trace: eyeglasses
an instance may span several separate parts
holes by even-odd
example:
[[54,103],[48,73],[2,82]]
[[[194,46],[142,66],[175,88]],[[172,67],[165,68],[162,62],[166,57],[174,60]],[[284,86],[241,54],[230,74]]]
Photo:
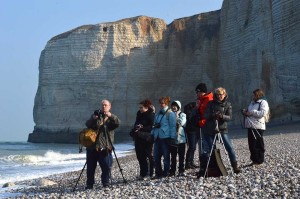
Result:
[[143,106],[140,106],[139,109],[143,109]]
[[221,94],[215,94],[218,96],[223,96],[224,94],[225,93]]

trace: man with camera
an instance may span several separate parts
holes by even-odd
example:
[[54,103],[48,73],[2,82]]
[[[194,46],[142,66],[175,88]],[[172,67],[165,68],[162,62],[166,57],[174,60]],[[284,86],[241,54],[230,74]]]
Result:
[[91,147],[87,148],[86,156],[87,166],[87,176],[86,189],[92,189],[95,182],[94,178],[96,166],[98,161],[102,171],[101,180],[103,187],[109,186],[109,182],[112,164],[113,159],[111,153],[113,149],[114,135],[114,130],[119,127],[120,122],[117,116],[110,112],[111,104],[108,100],[104,99],[101,103],[102,103],[102,110],[96,110],[86,122],[86,126],[97,131],[97,136],[95,144]]

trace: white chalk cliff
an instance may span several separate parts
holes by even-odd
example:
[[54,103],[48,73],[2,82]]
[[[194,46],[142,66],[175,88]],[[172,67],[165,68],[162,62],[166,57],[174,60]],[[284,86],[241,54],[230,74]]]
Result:
[[162,19],[140,16],[109,23],[82,26],[54,37],[49,41],[41,54],[39,66],[39,83],[34,106],[34,119],[35,125],[34,132],[29,135],[29,142],[77,142],[77,133],[83,128],[85,122],[94,110],[100,108],[101,99],[108,98],[112,103],[112,110],[121,120],[123,125],[117,130],[129,136],[127,130],[133,125],[138,107],[138,103],[145,98],[150,98],[158,109],[158,97],[168,95],[174,100],[180,100],[183,105],[195,99],[194,89],[198,83],[203,82],[211,89],[221,86],[226,88],[233,107],[234,120],[231,124],[239,124],[240,109],[248,106],[253,90],[261,87],[265,92],[271,108],[272,121],[281,123],[300,120],[300,49],[300,0],[275,0],[271,1],[251,0],[224,0],[221,10],[201,14],[174,20],[171,24],[167,25]]

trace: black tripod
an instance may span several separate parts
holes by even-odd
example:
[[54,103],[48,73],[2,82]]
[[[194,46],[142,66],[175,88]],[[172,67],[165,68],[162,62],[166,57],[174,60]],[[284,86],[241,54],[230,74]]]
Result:
[[127,182],[127,181],[124,177],[123,173],[123,169],[121,167],[117,156],[115,150],[115,148],[111,140],[109,134],[108,136],[107,127],[108,126],[104,125],[104,131],[106,135],[108,138],[108,140],[112,148],[112,150],[115,156],[119,169],[123,179],[123,183],[126,184]]
[[122,170],[123,172],[123,170],[120,165],[117,157],[115,151],[115,149],[111,140],[110,136],[109,136],[107,131],[107,127],[108,126],[104,125],[104,130],[106,134],[106,136],[107,136],[111,146],[112,146],[112,150],[114,154],[116,160],[121,174],[123,179],[123,183],[127,183],[127,181],[124,177]]
[[[123,171],[121,167],[115,152],[115,149],[112,142],[110,137],[107,132],[107,127],[108,126],[104,125],[104,130],[105,136],[107,136],[109,142],[112,147],[112,150],[114,154],[116,160],[121,174],[123,179],[123,183],[127,183],[127,180],[125,179],[122,171]],[[75,185],[73,189],[73,193],[74,192],[80,179],[83,172],[87,164],[87,160],[79,176]],[[111,174],[110,175],[111,177]]]
[[72,191],[73,192],[74,192],[80,179],[83,172],[87,164],[87,161],[86,161],[84,166],[80,174],[74,187]]
[[[217,139],[219,142],[223,147],[228,160],[228,162],[230,162],[227,151],[224,144],[222,137],[220,132],[216,134],[215,134],[211,149],[210,153],[206,167],[206,169],[204,175],[204,179],[208,172],[208,169],[211,158],[213,151],[216,149]],[[223,164],[221,159],[219,155],[215,154],[217,156],[219,156],[219,157],[216,157],[217,165],[218,163],[219,168],[222,167],[224,167],[220,169],[223,175],[227,175],[227,172]]]

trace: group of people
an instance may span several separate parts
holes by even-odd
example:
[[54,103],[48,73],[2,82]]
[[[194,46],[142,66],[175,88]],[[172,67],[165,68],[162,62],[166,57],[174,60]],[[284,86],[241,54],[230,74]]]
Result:
[[[159,98],[160,109],[156,111],[150,100],[146,99],[138,103],[138,109],[134,126],[130,133],[134,140],[136,155],[139,165],[139,174],[138,179],[145,179],[146,177],[157,178],[172,176],[176,175],[177,163],[177,155],[178,157],[178,176],[184,176],[186,169],[200,168],[197,177],[204,176],[210,163],[211,151],[215,147],[214,143],[217,133],[221,137],[225,148],[228,154],[234,173],[240,173],[241,169],[238,166],[237,159],[232,142],[228,134],[228,123],[232,118],[232,106],[228,99],[227,91],[223,87],[216,88],[213,92],[208,92],[205,83],[199,83],[195,90],[197,97],[196,102],[190,103],[185,106],[183,112],[181,103],[178,99],[171,102],[170,97],[166,96]],[[102,110],[100,114],[95,112],[91,115],[90,119],[86,122],[86,126],[98,131],[96,143],[93,147],[87,148],[87,178],[86,189],[93,189],[95,169],[98,161],[102,171],[101,180],[104,187],[109,186],[110,172],[112,164],[112,151],[114,136],[114,131],[120,124],[118,117],[110,112],[111,104],[108,100],[102,100]],[[266,128],[265,121],[265,117],[269,110],[269,106],[261,89],[257,89],[253,91],[253,98],[247,109],[242,110],[244,118],[245,128],[248,128],[248,140],[250,153],[251,165],[260,164],[264,163],[264,155],[265,151],[264,144],[263,135]],[[200,165],[195,164],[194,156],[198,144],[199,157]]]

